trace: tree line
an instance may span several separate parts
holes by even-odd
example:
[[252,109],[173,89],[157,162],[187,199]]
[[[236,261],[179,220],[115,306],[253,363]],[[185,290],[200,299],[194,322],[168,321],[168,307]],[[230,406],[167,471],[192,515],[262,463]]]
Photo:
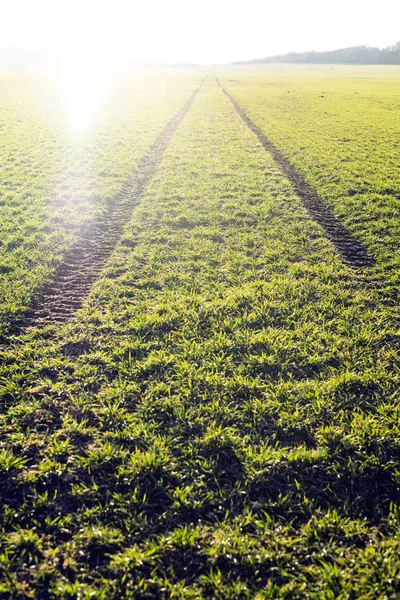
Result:
[[299,53],[293,52],[283,55],[276,55],[271,57],[256,59],[249,61],[241,61],[251,63],[302,63],[325,64],[377,64],[400,65],[400,42],[397,43],[384,49],[380,49],[376,47],[364,46],[358,46],[330,51],[316,52],[318,51],[310,51]]

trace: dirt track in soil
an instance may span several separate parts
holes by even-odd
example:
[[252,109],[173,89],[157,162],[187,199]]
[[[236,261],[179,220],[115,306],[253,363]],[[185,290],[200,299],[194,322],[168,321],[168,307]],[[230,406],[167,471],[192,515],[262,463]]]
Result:
[[[119,241],[124,228],[132,217],[133,210],[140,200],[158,168],[164,154],[176,130],[190,109],[200,89],[193,91],[192,96],[170,121],[139,162],[137,168],[115,198],[108,204],[108,210],[95,221],[81,231],[77,240],[67,253],[53,275],[52,281],[41,288],[21,320],[13,328],[11,334],[17,335],[27,328],[67,322],[83,304],[93,285],[100,276],[103,267]],[[362,268],[375,266],[375,262],[361,242],[354,237],[334,214],[331,209],[283,154],[249,118],[234,98],[222,87],[217,78],[217,83],[223,92],[230,100],[236,112],[244,122],[257,136],[262,145],[271,155],[293,186],[295,193],[299,196],[312,219],[321,226],[346,263],[353,267]]]
[[254,132],[263,146],[271,155],[290,182],[312,219],[318,223],[324,230],[327,237],[333,244],[344,260],[349,265],[356,268],[374,267],[375,261],[363,244],[357,239],[351,233],[334,214],[329,206],[321,199],[317,193],[306,181],[303,175],[292,165],[288,159],[265,135],[249,118],[234,98],[222,87],[217,78],[217,83],[224,93],[230,100],[236,112],[253,133]]
[[28,327],[45,326],[55,323],[63,323],[69,320],[82,305],[96,280],[100,277],[103,267],[119,241],[124,228],[131,219],[134,208],[140,201],[146,189],[158,168],[165,151],[178,127],[190,109],[200,89],[193,91],[192,96],[170,121],[139,162],[137,168],[126,183],[121,188],[120,192],[109,204],[106,212],[95,221],[81,231],[77,240],[66,254],[63,261],[57,268],[50,283],[42,287],[19,323],[13,329],[12,334],[18,334]]

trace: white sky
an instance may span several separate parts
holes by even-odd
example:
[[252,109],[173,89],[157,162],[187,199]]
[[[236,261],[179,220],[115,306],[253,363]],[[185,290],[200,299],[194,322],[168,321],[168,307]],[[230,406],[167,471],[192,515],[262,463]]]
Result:
[[139,61],[221,63],[262,57],[293,51],[333,49],[362,44],[384,47],[400,40],[400,0],[331,0],[327,2],[319,0],[189,0],[0,0],[0,48],[48,48],[112,54]]

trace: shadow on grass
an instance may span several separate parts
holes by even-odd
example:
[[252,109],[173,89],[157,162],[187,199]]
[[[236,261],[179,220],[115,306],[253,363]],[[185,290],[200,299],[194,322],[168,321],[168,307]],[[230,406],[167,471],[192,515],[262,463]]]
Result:
[[[80,513],[95,506],[99,508],[98,517],[107,525],[121,527],[125,519],[137,519],[146,524],[137,534],[142,538],[170,530],[178,526],[192,524],[200,519],[206,522],[218,522],[227,512],[232,519],[248,507],[255,512],[265,511],[273,518],[303,522],[309,519],[315,510],[335,509],[341,515],[356,518],[366,518],[376,524],[389,513],[390,505],[399,501],[398,465],[400,458],[400,448],[387,443],[370,447],[332,447],[326,458],[289,460],[285,457],[280,461],[260,467],[252,473],[246,472],[246,467],[233,449],[214,450],[208,457],[196,456],[190,464],[176,464],[173,472],[168,472],[164,466],[148,466],[130,477],[119,469],[118,461],[110,461],[93,471],[81,470],[71,477],[54,473],[42,475],[32,482],[25,482],[14,472],[0,473],[1,503],[16,511],[19,525],[23,527],[41,526],[50,515]],[[196,493],[194,504],[176,502],[174,492],[183,485],[194,486]],[[47,495],[48,503],[37,502],[40,495]]]

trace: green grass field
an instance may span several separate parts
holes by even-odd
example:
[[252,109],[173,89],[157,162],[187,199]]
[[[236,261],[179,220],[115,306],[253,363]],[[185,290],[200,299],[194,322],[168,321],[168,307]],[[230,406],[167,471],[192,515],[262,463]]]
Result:
[[75,91],[76,97],[64,100],[56,84],[42,78],[10,76],[0,77],[0,158],[1,162],[0,197],[1,220],[0,225],[0,336],[25,309],[36,290],[51,273],[75,238],[79,227],[88,223],[98,214],[107,210],[107,203],[117,192],[166,123],[180,107],[201,78],[197,73],[187,75],[183,72],[169,77],[162,74],[141,73],[126,80],[121,78],[115,81],[104,109],[83,133],[75,130],[75,103],[80,101],[79,90]]
[[[270,67],[225,69],[203,70],[154,72],[119,83],[105,113],[85,135],[73,136],[59,111],[55,91],[27,78],[3,79],[0,112],[3,162],[0,192],[1,229],[0,466],[0,596],[6,598],[98,598],[337,599],[392,599],[400,597],[400,512],[399,293],[400,164],[398,154],[400,80],[396,68]],[[72,320],[14,329],[14,325],[52,277],[85,226],[109,209],[109,202],[171,118],[200,86],[200,90],[175,132],[112,253],[105,260],[102,273]],[[362,270],[344,259],[321,225],[310,215],[282,168],[241,118],[223,88],[282,153],[376,262]]]

